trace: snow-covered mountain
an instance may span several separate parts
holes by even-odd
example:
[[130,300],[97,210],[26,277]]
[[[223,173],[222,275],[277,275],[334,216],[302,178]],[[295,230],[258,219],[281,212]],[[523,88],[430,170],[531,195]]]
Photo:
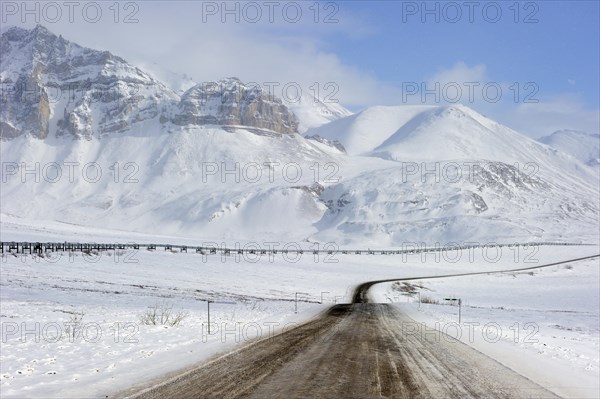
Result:
[[421,113],[436,108],[431,106],[373,106],[353,115],[339,119],[328,124],[310,129],[306,132],[307,136],[318,136],[333,141],[338,141],[343,145],[349,155],[364,154],[373,150],[380,145],[404,124]]
[[[342,245],[390,246],[410,242],[564,240],[597,241],[598,211],[598,172],[571,156],[530,139],[463,106],[434,107],[428,106],[374,107],[353,115],[339,105],[310,101],[293,105],[233,78],[196,85],[181,95],[146,72],[107,52],[84,49],[38,26],[34,30],[8,29],[1,37],[2,58],[0,76],[4,85],[15,88],[4,96],[0,114],[2,170],[1,213],[31,220],[50,220],[111,229],[227,241],[334,241]],[[77,89],[71,95],[52,101],[52,88],[68,89],[72,83]],[[305,128],[308,139],[298,134]]]
[[[286,99],[285,97],[281,98],[283,102],[292,112],[298,119],[298,132],[304,133],[311,128],[318,127],[333,121],[353,114],[352,112],[344,107],[334,98],[324,100],[314,97],[313,92],[308,88],[301,88],[299,97]],[[187,74],[176,73],[161,66],[156,63],[143,63],[135,63],[140,68],[162,82],[181,96],[190,89],[200,84],[214,88],[220,85],[227,85],[227,78],[220,81],[198,82],[193,79]],[[263,93],[268,94],[268,90],[273,82],[266,82],[262,85],[256,83],[251,85],[254,90],[258,86],[263,88]],[[233,78],[238,82],[243,84],[240,79]],[[246,89],[250,89],[249,85],[245,85]]]
[[584,132],[572,130],[559,130],[547,136],[542,137],[537,140],[549,146],[574,157],[587,165],[594,167],[600,167],[600,134],[592,134]]
[[[30,218],[52,219],[85,225],[101,223],[108,228],[144,231],[165,231],[208,237],[249,237],[249,231],[277,237],[289,232],[293,237],[307,236],[316,231],[312,225],[326,208],[315,196],[320,191],[307,165],[324,165],[341,152],[296,134],[299,121],[282,100],[255,86],[248,86],[236,78],[197,84],[180,96],[155,78],[111,53],[83,48],[38,26],[34,29],[9,28],[1,37],[2,57],[0,76],[3,88],[7,88],[0,113],[2,161],[12,165],[42,165],[41,174],[45,165],[58,166],[62,178],[48,180],[46,175],[23,181],[19,172],[8,177],[3,169],[2,212]],[[94,164],[100,178],[90,180],[82,166]],[[262,175],[249,183],[247,173]],[[293,219],[282,225],[281,218]],[[52,98],[54,87],[59,95]],[[72,179],[65,176],[75,172]]]
[[0,50],[3,55],[0,64],[0,80],[3,87],[3,106],[0,115],[0,134],[4,139],[27,134],[43,139],[50,134],[84,137],[127,131],[140,122],[157,118],[165,120],[165,104],[177,101],[177,96],[168,88],[139,69],[127,64],[123,59],[105,51],[99,51],[83,48],[56,35],[40,25],[31,30],[13,27],[9,29],[0,36]]
[[[334,99],[326,100],[321,100],[313,96],[313,93],[308,89],[301,89],[299,98],[286,99],[285,97],[281,99],[288,108],[298,118],[298,131],[303,134],[310,128],[318,127],[333,121],[353,114]],[[150,64],[144,63],[137,63],[136,65],[156,78],[180,95],[182,95],[195,86],[200,84],[206,86],[214,88],[220,85],[228,86],[227,79],[198,83],[186,74],[179,74],[171,71],[155,63]],[[243,84],[241,80],[236,78],[231,78],[245,86],[247,90],[251,89],[256,90],[257,86],[262,87],[257,83],[251,86]],[[267,94],[269,87],[265,82],[262,93]]]
[[195,85],[180,96],[160,81],[109,52],[84,48],[55,35],[39,24],[31,30],[14,27],[2,34],[0,41],[2,56],[0,80],[3,86],[5,104],[0,114],[0,135],[6,139],[29,133],[43,139],[51,132],[58,136],[65,134],[85,138],[135,130],[142,122],[153,121],[155,131],[169,131],[171,123],[179,126],[208,124],[234,126],[240,125],[265,129],[284,134],[297,132],[298,124],[296,117],[281,101],[259,88],[249,88],[235,78]]
[[536,172],[549,176],[555,175],[559,169],[586,180],[596,174],[570,155],[560,153],[530,138],[492,120],[463,105],[450,106],[419,106],[373,107],[356,114],[317,128],[312,129],[307,132],[329,140],[338,140],[349,154],[367,155],[402,162],[469,160],[475,159],[502,162],[512,165],[536,167]]
[[[498,238],[524,234],[533,237],[543,237],[549,229],[556,229],[561,224],[574,228],[569,234],[576,234],[586,223],[591,232],[598,224],[598,174],[568,154],[560,153],[517,132],[493,121],[462,105],[446,106],[419,106],[373,107],[351,116],[311,130],[310,134],[340,142],[350,154],[359,154],[398,162],[401,166],[374,172],[366,172],[360,176],[325,190],[322,196],[329,207],[329,212],[321,222],[323,226],[334,224],[347,241],[352,236],[372,237],[375,242],[396,243],[396,235],[424,240],[433,235],[447,241],[455,237],[478,237],[483,231],[492,228]],[[327,230],[318,235],[321,240],[333,239]]]

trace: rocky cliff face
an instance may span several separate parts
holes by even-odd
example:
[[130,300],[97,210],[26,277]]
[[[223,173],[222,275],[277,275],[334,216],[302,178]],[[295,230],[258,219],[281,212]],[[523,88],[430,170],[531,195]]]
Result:
[[205,124],[232,126],[238,125],[270,130],[281,133],[296,133],[298,129],[298,121],[295,115],[285,106],[281,100],[259,87],[246,85],[237,78],[229,78],[217,82],[201,83],[187,91],[182,97],[178,107],[178,112],[173,119],[173,123],[180,125],[207,125]]
[[[203,125],[244,126],[287,134],[298,132],[298,122],[295,116],[283,103],[260,88],[247,86],[237,79],[232,78],[217,82],[200,84],[190,89],[181,96],[150,75],[109,52],[84,48],[61,37],[39,25],[31,30],[14,27],[7,30],[0,38],[0,49],[2,56],[0,63],[0,81],[1,87],[0,138],[9,139],[26,134],[42,139],[50,135],[86,138],[126,132],[138,126],[161,132],[166,125],[191,126]],[[140,124],[147,121],[151,124]]]

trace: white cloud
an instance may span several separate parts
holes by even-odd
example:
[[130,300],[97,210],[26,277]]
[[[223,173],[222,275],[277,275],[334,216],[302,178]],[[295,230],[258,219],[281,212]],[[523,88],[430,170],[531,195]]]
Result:
[[465,63],[461,61],[449,68],[441,68],[432,76],[427,81],[431,84],[438,82],[442,86],[448,83],[456,83],[463,85],[468,82],[484,82],[488,80],[486,74],[486,66],[483,64],[478,64],[470,67]]
[[[217,80],[224,77],[235,76],[243,80],[259,83],[277,82],[282,87],[287,84],[299,83],[305,91],[317,92],[322,97],[328,96],[347,106],[357,108],[370,104],[392,101],[400,96],[398,91],[377,79],[374,75],[344,63],[334,52],[325,50],[327,44],[323,38],[330,34],[369,35],[369,28],[363,23],[358,30],[355,16],[340,11],[332,16],[339,21],[332,24],[314,23],[315,17],[310,8],[313,3],[303,3],[303,18],[296,24],[288,23],[279,11],[275,12],[274,22],[269,24],[266,9],[260,23],[235,23],[234,17],[228,16],[228,23],[222,23],[220,14],[208,16],[203,23],[202,2],[153,2],[140,3],[138,12],[134,15],[140,22],[131,24],[113,23],[113,11],[107,6],[102,9],[106,16],[94,24],[78,19],[71,23],[64,19],[52,24],[45,24],[49,29],[69,40],[88,47],[110,51],[139,66],[147,66],[155,63],[171,71],[190,76],[197,82]],[[334,10],[322,8],[319,15],[321,20],[331,15]],[[218,7],[222,7],[223,2],[214,2]],[[32,22],[25,27],[33,27]]]

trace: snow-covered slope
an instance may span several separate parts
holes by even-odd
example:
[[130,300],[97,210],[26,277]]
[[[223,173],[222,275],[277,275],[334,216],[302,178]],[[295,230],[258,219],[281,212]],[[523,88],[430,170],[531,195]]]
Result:
[[572,130],[561,130],[538,139],[541,142],[549,146],[574,157],[587,165],[594,167],[600,167],[600,134],[592,134],[584,132]]
[[303,92],[299,99],[293,102],[286,102],[286,104],[298,118],[300,122],[298,129],[300,133],[306,133],[309,129],[321,126],[333,121],[352,115],[352,112],[347,109],[337,102],[320,100],[313,96],[307,92]]
[[[73,140],[65,138],[48,138],[43,141],[26,135],[1,144],[2,161],[17,168],[14,174],[3,173],[2,196],[2,212],[33,219],[40,218],[91,226],[100,225],[108,228],[209,238],[250,239],[254,237],[289,238],[307,237],[316,231],[312,224],[320,218],[326,207],[318,200],[318,192],[311,188],[316,178],[308,166],[316,164],[323,165],[333,159],[327,151],[340,154],[329,147],[303,139],[300,135],[262,136],[241,128],[231,132],[214,127],[197,127],[175,130],[170,134],[160,134],[149,126],[136,134],[88,140]],[[20,165],[40,165],[40,175],[26,175]]]
[[306,132],[306,136],[319,136],[328,140],[341,142],[349,155],[362,154],[369,152],[379,146],[397,130],[413,118],[421,113],[436,108],[431,106],[374,106],[352,115],[322,126],[310,129]]
[[[296,135],[262,136],[240,128],[230,133],[218,128],[195,127],[174,131],[170,134],[149,134],[144,130],[138,134],[81,141],[59,138],[42,140],[25,136],[0,144],[4,165],[15,165],[14,175],[3,172],[2,212],[34,220],[54,220],[75,224],[207,240],[276,242],[307,241],[334,242],[344,246],[399,246],[406,242],[531,241],[596,241],[598,221],[597,188],[565,174],[550,178],[503,163],[473,159],[457,174],[453,163],[419,164],[420,172],[407,168],[412,165],[368,157],[350,157],[330,147]],[[30,171],[39,165],[39,180],[20,165],[26,165]],[[55,179],[58,167],[63,175]],[[440,171],[429,175],[421,171]]]
[[[315,238],[321,241],[335,241],[348,246],[359,236],[363,245],[378,246],[397,246],[403,243],[438,243],[442,246],[450,242],[480,242],[542,241],[551,236],[559,241],[580,240],[588,241],[597,235],[598,219],[598,191],[590,185],[573,185],[560,179],[552,180],[531,174],[506,163],[471,160],[459,169],[454,168],[459,163],[420,163],[416,172],[411,164],[368,172],[327,188],[321,196],[329,210],[318,224],[320,230]],[[442,170],[451,165],[446,175]]]
[[555,150],[493,121],[462,105],[434,107],[375,107],[311,131],[330,139],[336,139],[355,152],[397,162],[398,166],[365,174],[326,189],[322,196],[329,209],[319,224],[321,228],[317,238],[324,241],[336,238],[342,242],[350,242],[354,236],[361,236],[366,242],[390,245],[409,239],[428,241],[434,236],[443,243],[453,240],[464,241],[488,235],[491,230],[498,239],[507,240],[511,237],[538,240],[550,233],[562,239],[580,237],[582,232],[593,232],[598,227],[598,174],[574,158]]

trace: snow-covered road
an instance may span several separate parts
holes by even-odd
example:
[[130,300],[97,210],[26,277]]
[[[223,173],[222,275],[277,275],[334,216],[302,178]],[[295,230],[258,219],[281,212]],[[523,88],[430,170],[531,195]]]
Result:
[[353,295],[353,303],[348,305],[335,305],[316,319],[275,337],[261,341],[143,391],[133,397],[149,399],[168,397],[191,398],[324,398],[343,397],[370,398],[393,397],[519,398],[524,397],[554,398],[554,394],[447,334],[433,329],[423,331],[418,323],[390,304],[369,303],[368,290],[376,281],[359,285]]

